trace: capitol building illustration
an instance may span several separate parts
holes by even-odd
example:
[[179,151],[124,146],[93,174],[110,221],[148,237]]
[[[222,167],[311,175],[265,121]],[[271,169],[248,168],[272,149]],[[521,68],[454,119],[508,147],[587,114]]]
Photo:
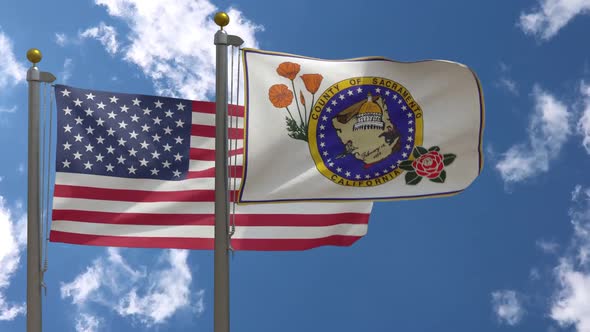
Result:
[[373,100],[373,96],[369,93],[366,101],[360,108],[356,116],[356,122],[353,127],[353,131],[364,130],[384,130],[385,125],[383,121],[383,110],[381,106]]

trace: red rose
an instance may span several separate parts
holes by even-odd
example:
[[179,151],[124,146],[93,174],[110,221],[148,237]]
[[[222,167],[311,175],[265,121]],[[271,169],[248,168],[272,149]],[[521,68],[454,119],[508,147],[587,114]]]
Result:
[[444,168],[443,157],[439,152],[435,151],[431,151],[416,159],[412,162],[412,166],[418,175],[432,179],[436,178],[440,175]]

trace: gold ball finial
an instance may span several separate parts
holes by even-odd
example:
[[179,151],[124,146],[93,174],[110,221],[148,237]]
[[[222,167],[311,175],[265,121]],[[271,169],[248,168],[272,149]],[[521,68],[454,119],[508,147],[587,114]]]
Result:
[[32,48],[27,51],[27,59],[34,64],[38,63],[40,62],[42,58],[42,54],[40,50],[35,48]]
[[214,18],[214,22],[223,29],[223,27],[227,26],[228,25],[230,20],[228,15],[224,12],[219,12],[215,14]]

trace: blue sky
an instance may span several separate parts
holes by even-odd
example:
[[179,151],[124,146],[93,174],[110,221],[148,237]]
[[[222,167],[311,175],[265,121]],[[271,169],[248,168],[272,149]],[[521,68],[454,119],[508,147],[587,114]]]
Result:
[[[54,73],[60,82],[83,88],[211,100],[214,90],[213,12],[232,8],[229,32],[246,39],[246,46],[329,59],[339,59],[375,55],[403,61],[446,59],[465,63],[479,74],[486,100],[485,161],[483,173],[466,192],[454,197],[411,201],[375,203],[367,236],[349,248],[326,247],[304,252],[237,252],[231,263],[231,331],[590,331],[590,180],[590,47],[586,41],[590,25],[590,0],[445,1],[275,1],[188,1],[92,0],[14,3],[0,11],[0,136],[3,159],[0,165],[0,331],[24,331],[25,273],[24,206],[26,202],[26,129],[27,123],[26,50],[34,46],[44,51],[40,69]],[[100,248],[49,243],[48,295],[44,298],[44,326],[46,331],[212,331],[213,322],[213,252]]]

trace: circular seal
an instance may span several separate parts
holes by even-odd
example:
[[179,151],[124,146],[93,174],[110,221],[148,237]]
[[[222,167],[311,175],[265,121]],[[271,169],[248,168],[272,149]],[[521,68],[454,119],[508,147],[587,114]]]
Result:
[[421,146],[423,139],[423,111],[406,88],[399,83],[389,79],[377,77],[353,77],[334,84],[323,92],[313,106],[308,129],[309,146],[312,157],[317,168],[321,173],[335,183],[340,185],[358,187],[368,187],[384,184],[394,179],[404,171],[397,166],[404,160],[413,159],[412,152],[415,146]]

